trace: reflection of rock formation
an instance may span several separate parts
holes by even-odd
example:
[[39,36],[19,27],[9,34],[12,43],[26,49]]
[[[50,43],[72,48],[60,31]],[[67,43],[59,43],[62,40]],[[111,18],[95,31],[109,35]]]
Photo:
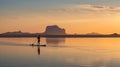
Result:
[[50,35],[65,35],[65,29],[62,29],[56,25],[52,25],[54,26],[47,26],[46,29],[45,34]]
[[65,38],[46,38],[46,42],[48,45],[49,46],[53,46],[64,45],[65,41]]

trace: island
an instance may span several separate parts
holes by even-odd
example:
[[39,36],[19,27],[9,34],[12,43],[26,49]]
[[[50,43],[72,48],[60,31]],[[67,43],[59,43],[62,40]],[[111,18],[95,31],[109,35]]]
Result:
[[83,38],[87,38],[100,37],[120,37],[120,34],[116,33],[108,34],[99,34],[94,32],[86,34],[66,34],[66,30],[63,28],[58,27],[60,26],[54,25],[49,25],[51,26],[46,26],[46,28],[45,32],[41,33],[32,33],[19,31],[9,32],[2,33],[1,32],[0,37],[38,37],[36,36],[41,35],[41,37],[60,37],[58,38],[62,37],[60,38],[66,37],[70,37],[77,38],[75,37]]

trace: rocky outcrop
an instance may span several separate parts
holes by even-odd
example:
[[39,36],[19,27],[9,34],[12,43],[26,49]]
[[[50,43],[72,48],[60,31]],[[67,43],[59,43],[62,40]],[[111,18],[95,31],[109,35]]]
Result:
[[13,32],[8,32],[0,34],[0,37],[35,37],[43,33],[32,33],[19,31],[15,31]]
[[63,29],[57,26],[57,25],[53,25],[51,26],[47,26],[46,28],[46,32],[45,30],[44,34],[49,35],[65,35],[66,33],[65,34],[65,29]]

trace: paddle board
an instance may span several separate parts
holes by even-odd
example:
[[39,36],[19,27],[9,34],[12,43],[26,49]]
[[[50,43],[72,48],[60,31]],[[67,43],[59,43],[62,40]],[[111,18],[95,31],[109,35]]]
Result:
[[30,44],[30,46],[41,46],[46,47],[46,44]]

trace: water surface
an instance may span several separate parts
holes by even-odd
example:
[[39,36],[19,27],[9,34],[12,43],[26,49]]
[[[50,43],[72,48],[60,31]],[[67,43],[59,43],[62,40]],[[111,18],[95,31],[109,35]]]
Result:
[[42,38],[40,43],[47,44],[47,47],[33,47],[28,45],[36,42],[36,38],[0,38],[0,67],[120,67],[120,38]]

